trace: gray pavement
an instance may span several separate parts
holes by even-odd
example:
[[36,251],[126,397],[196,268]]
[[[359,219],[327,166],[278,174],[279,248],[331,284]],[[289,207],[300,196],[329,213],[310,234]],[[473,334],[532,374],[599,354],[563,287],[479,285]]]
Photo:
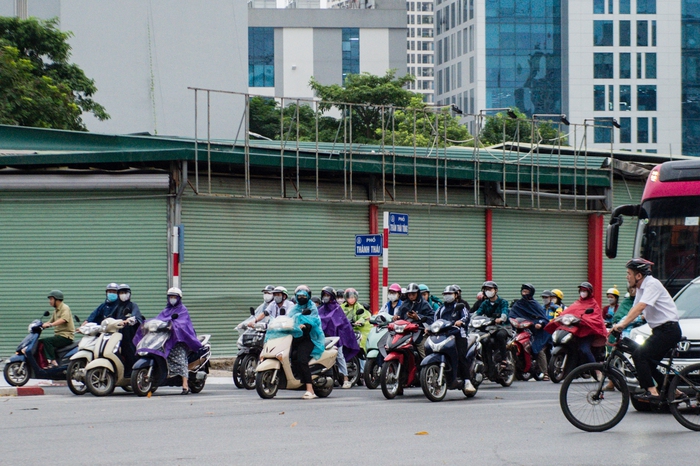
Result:
[[485,382],[474,399],[466,399],[459,391],[451,391],[444,402],[430,403],[419,388],[407,389],[405,396],[386,401],[380,391],[357,387],[350,390],[335,389],[328,399],[301,400],[302,391],[281,391],[274,400],[261,400],[255,392],[236,389],[229,378],[210,378],[202,394],[181,397],[177,388],[161,388],[150,398],[139,398],[118,389],[112,397],[73,396],[65,386],[47,386],[43,397],[0,397],[0,437],[2,441],[0,464],[90,464],[185,465],[204,464],[376,464],[380,465],[473,464],[545,465],[549,464],[600,465],[697,464],[697,447],[700,434],[686,430],[669,415],[638,413],[631,407],[625,419],[611,431],[595,434],[581,432],[569,424],[561,413],[558,402],[559,385],[548,382],[517,382],[509,389]]

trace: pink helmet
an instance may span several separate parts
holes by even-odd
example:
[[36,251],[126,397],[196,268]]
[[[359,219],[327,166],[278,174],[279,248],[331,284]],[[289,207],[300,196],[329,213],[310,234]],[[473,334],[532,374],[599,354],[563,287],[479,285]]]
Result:
[[396,283],[393,283],[388,289],[389,291],[393,291],[399,293],[401,293],[401,288],[400,284]]

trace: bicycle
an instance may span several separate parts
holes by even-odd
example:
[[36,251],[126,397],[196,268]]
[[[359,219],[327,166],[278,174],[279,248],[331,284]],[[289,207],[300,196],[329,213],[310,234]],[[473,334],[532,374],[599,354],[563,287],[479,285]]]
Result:
[[[624,353],[632,354],[640,345],[627,337],[620,338],[620,332],[614,332],[615,343],[610,344],[613,348],[602,363],[589,363],[578,367],[571,371],[564,381],[560,391],[560,405],[563,413],[569,422],[579,429],[590,432],[599,432],[607,430],[618,424],[626,414],[629,404],[630,394],[626,379],[619,367],[620,362],[636,378],[636,371],[634,366]],[[690,430],[700,431],[700,363],[690,365],[678,370],[673,367],[673,358],[678,356],[678,347],[672,349],[663,357],[668,359],[668,363],[658,362],[658,366],[665,369],[664,381],[659,391],[660,397],[658,401],[649,401],[662,407],[666,406],[679,423]],[[607,381],[612,381],[615,390],[606,390]],[[685,336],[680,342],[686,341]]]

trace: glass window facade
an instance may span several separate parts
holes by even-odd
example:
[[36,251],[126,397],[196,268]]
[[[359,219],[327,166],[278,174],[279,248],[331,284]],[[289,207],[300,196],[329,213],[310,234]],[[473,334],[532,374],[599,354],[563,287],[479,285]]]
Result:
[[604,14],[605,12],[605,0],[593,0],[593,10],[594,14]]
[[620,53],[619,58],[619,79],[631,79],[631,57],[630,53]]
[[656,14],[656,0],[637,0],[637,14]]
[[637,21],[637,46],[648,46],[648,21],[644,20],[645,21]]
[[620,127],[619,132],[619,143],[631,143],[631,118],[627,117],[624,117],[619,120]]
[[681,82],[682,102],[682,152],[686,155],[700,156],[700,0],[681,0],[682,30],[681,48],[682,62],[682,78]]
[[637,88],[637,111],[656,111],[657,107],[656,103],[657,99],[656,96],[657,92],[656,89],[656,85],[639,85]]
[[274,28],[256,27],[250,27],[248,30],[248,40],[249,84],[250,87],[275,87],[274,72]]
[[359,74],[360,70],[359,28],[343,28],[342,33],[342,72],[343,82],[344,82],[348,74]]
[[630,6],[630,0],[619,0],[619,13],[622,14],[630,14],[631,11]]
[[629,20],[623,20],[619,22],[619,46],[631,46],[631,24]]
[[594,46],[613,46],[613,21],[603,20],[594,21]]
[[605,85],[594,85],[594,111],[605,111]]
[[562,89],[561,68],[561,0],[490,0],[485,2],[486,32],[486,107],[517,107],[529,116],[535,113],[560,113]]
[[619,88],[619,107],[620,111],[631,111],[632,106],[631,97],[632,99],[631,92],[631,85],[621,85]]
[[647,117],[641,117],[637,119],[637,143],[645,143],[645,144],[649,142],[649,122]]
[[612,143],[611,139],[613,135],[612,130],[613,126],[612,123],[611,118],[594,118],[594,143]]
[[657,75],[656,70],[656,53],[645,53],[645,79],[656,79]]
[[599,79],[613,79],[613,53],[594,53],[594,78]]

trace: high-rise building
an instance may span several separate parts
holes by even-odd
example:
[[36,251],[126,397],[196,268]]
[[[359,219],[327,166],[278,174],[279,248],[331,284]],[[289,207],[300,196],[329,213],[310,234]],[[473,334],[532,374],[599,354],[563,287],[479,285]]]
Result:
[[423,1],[407,0],[407,72],[415,76],[416,80],[409,87],[412,91],[422,94],[426,102],[434,102],[435,89],[434,84],[434,62],[435,58],[434,49],[434,0]]

